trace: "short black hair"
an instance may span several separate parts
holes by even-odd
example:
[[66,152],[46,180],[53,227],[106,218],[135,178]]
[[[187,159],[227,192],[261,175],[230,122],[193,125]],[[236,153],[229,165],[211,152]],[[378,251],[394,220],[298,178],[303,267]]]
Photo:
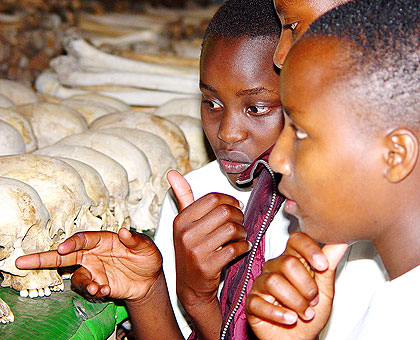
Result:
[[351,86],[352,105],[366,124],[378,128],[391,128],[401,123],[420,131],[420,0],[355,0],[335,8],[323,15],[310,26],[304,37],[314,37],[325,36],[337,38],[344,41],[351,52],[339,78],[343,79],[345,86]]
[[275,10],[273,0],[226,0],[220,7],[210,21],[204,34],[203,45],[210,36],[220,36],[230,38],[237,38],[245,36],[250,38],[267,37],[280,37],[281,31],[281,24]]

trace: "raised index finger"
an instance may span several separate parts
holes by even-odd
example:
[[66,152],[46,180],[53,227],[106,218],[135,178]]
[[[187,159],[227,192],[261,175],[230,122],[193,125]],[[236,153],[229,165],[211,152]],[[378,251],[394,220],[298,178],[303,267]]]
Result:
[[74,265],[79,264],[78,259],[75,253],[72,253],[68,255],[61,255],[55,250],[51,251],[31,254],[22,256],[16,259],[15,264],[17,268],[22,269],[29,269],[50,268],[65,267]]
[[102,240],[107,237],[112,237],[112,232],[81,232],[72,236],[59,245],[57,249],[51,251],[36,253],[19,257],[15,262],[16,267],[20,269],[54,268],[72,266],[80,264],[82,256],[80,250],[89,250],[95,248],[100,242]]

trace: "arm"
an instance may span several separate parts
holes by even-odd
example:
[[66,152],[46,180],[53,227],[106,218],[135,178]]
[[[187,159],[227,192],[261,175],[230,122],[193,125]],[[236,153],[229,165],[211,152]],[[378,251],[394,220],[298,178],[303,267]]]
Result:
[[16,260],[16,266],[23,269],[63,267],[80,265],[80,268],[72,275],[72,286],[83,294],[93,297],[103,297],[107,296],[118,299],[125,299],[132,319],[134,329],[139,339],[183,339],[175,321],[167,294],[166,285],[161,265],[162,261],[161,256],[153,241],[145,235],[122,229],[117,234],[110,232],[87,232],[77,233],[59,245],[58,250],[22,256]]
[[318,335],[328,321],[334,296],[334,281],[336,267],[347,248],[347,244],[327,245],[322,248],[306,234],[300,233],[295,233],[291,235],[285,251],[280,257],[267,262],[264,266],[262,274],[256,279],[246,302],[246,311],[248,320],[254,332],[259,339],[282,339],[309,340],[317,339]]
[[231,196],[217,193],[207,194],[195,202],[189,185],[181,175],[174,171],[168,173],[168,178],[178,201],[180,212],[174,221],[173,228],[177,278],[176,280],[178,297],[194,325],[194,328],[200,339],[218,339],[222,322],[222,317],[217,296],[222,269],[235,258],[243,254],[249,250],[249,246],[243,226],[243,214],[241,210],[241,203]]

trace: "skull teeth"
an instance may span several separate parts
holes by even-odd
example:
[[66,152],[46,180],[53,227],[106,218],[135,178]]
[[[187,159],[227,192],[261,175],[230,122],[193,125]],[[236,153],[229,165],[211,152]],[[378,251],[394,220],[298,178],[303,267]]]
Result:
[[32,298],[39,297],[50,296],[52,291],[56,292],[59,291],[64,291],[64,283],[58,285],[36,289],[24,289],[20,291],[20,296],[23,297],[28,297]]

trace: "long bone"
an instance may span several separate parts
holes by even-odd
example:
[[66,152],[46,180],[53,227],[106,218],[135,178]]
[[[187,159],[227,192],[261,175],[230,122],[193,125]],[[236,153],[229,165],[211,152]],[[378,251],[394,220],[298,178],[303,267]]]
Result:
[[83,39],[75,36],[70,32],[64,39],[65,48],[68,54],[76,57],[80,66],[84,69],[99,69],[120,71],[161,74],[166,75],[189,75],[193,77],[197,76],[198,72],[198,68],[191,68],[175,67],[171,66],[154,64],[130,59],[103,52],[93,46]]
[[75,87],[90,86],[121,86],[154,90],[172,92],[191,94],[196,94],[200,93],[198,85],[199,83],[198,74],[194,77],[175,76],[171,74],[163,74],[148,72],[119,71],[105,70],[94,72],[82,69],[73,56],[59,56],[50,61],[50,67],[55,70],[58,75],[59,82],[63,85]]
[[180,93],[161,91],[157,91],[134,88],[126,87],[105,87],[103,86],[74,88],[61,85],[58,79],[58,75],[50,70],[44,70],[37,78],[35,82],[35,87],[40,93],[63,99],[71,97],[75,95],[84,95],[96,93],[111,97],[117,99],[130,105],[143,106],[158,106],[172,99],[185,97],[185,93]]

